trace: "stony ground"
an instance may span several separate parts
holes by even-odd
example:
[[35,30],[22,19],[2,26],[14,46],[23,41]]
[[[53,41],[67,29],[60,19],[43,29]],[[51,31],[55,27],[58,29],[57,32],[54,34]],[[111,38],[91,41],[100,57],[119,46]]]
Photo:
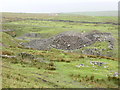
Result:
[[[96,30],[97,31],[92,31],[88,33],[81,33],[70,31],[64,32],[57,35],[49,38],[47,39],[37,39],[31,40],[31,41],[26,43],[22,43],[22,45],[28,48],[32,48],[40,50],[47,50],[51,48],[53,48],[65,50],[73,50],[80,49],[84,47],[87,47],[93,44],[98,41],[99,42],[108,42],[109,44],[108,43],[108,48],[112,50],[113,48],[114,50],[114,40],[115,40],[111,34],[112,33],[106,33],[100,32]],[[102,55],[99,51],[100,50],[93,48],[95,49],[88,49],[84,50],[84,53],[90,54],[93,55],[93,54]],[[26,34],[27,36],[36,37],[40,37],[40,34],[34,34],[34,32],[32,36],[32,34]]]

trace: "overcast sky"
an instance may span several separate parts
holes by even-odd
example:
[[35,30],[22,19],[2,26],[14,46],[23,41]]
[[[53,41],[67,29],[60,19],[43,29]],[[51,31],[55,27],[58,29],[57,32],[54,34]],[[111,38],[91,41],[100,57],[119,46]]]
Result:
[[0,4],[1,8],[1,10],[0,11],[5,12],[15,12],[32,13],[52,13],[69,12],[75,12],[92,11],[104,11],[117,10],[118,8],[118,1],[120,0],[1,0]]

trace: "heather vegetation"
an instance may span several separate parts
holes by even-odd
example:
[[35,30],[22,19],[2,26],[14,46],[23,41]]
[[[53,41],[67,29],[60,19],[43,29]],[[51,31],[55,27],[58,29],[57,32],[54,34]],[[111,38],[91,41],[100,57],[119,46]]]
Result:
[[86,16],[66,14],[59,14],[55,15],[49,14],[41,14],[19,13],[3,13],[2,32],[0,32],[2,39],[0,42],[0,47],[2,47],[1,51],[2,53],[1,58],[2,56],[2,87],[5,88],[118,88],[118,82],[120,78],[118,71],[118,33],[117,16]]

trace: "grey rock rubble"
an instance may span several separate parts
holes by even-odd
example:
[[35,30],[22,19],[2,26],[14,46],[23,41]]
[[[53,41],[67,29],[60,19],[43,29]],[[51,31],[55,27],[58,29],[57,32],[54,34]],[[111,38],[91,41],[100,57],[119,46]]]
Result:
[[36,39],[45,38],[45,37],[50,35],[46,33],[45,33],[27,33],[19,37],[15,37],[18,39],[27,40],[31,40]]
[[[93,31],[88,33],[81,33],[83,34],[76,32],[70,31],[64,32],[62,33],[47,39],[41,39],[31,40],[30,42],[26,43],[22,43],[22,45],[28,48],[32,48],[40,50],[47,50],[51,48],[61,49],[66,50],[72,50],[81,49],[81,48],[89,46],[93,44],[97,41],[105,41],[109,42],[109,46],[107,46],[111,49],[115,48],[114,47],[114,43],[115,39],[112,37],[111,33],[103,33],[96,30]],[[91,51],[92,50],[88,50],[91,54],[93,51],[93,50]],[[94,50],[95,51],[98,51],[96,50],[98,49]],[[98,54],[99,56],[99,51]]]
[[107,63],[96,61],[90,61],[91,64],[101,66],[107,64]]

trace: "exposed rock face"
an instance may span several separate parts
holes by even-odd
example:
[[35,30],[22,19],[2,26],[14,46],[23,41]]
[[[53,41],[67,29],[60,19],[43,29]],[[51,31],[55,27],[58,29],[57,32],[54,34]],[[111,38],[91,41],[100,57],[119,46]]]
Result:
[[90,46],[90,45],[95,43],[97,41],[105,41],[109,42],[109,48],[112,49],[114,48],[114,39],[111,34],[112,33],[104,33],[97,31],[93,31],[89,33],[79,33],[71,31],[67,31],[69,32],[64,32],[53,37],[46,39],[33,40],[27,43],[23,43],[22,45],[26,46],[24,47],[34,48],[40,50],[45,50],[51,48],[61,49],[66,50],[72,50],[79,49],[83,47]]

